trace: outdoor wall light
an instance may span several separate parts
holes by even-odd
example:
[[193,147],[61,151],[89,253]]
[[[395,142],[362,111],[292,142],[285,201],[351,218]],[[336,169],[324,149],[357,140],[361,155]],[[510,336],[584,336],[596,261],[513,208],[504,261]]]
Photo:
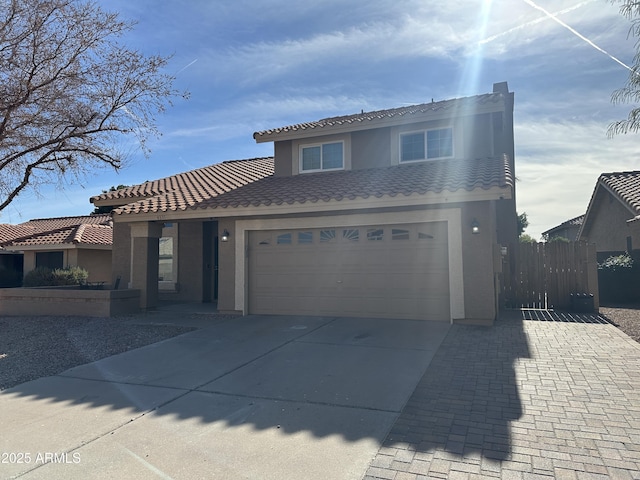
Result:
[[480,232],[480,227],[478,221],[475,219],[474,219],[471,224],[471,228],[472,234],[479,234]]
[[221,237],[221,241],[224,242],[228,242],[230,235],[230,234],[227,229],[224,229],[224,230]]

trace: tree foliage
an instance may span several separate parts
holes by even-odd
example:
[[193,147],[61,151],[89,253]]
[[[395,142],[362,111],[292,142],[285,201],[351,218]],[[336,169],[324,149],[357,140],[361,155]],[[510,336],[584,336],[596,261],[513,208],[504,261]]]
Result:
[[121,167],[126,157],[124,149],[119,147],[127,136],[135,135],[144,152],[149,154],[144,142],[151,136],[157,136],[156,116],[178,96],[186,96],[173,88],[174,77],[162,72],[169,58],[160,56],[146,56],[121,44],[121,37],[133,28],[134,23],[119,20],[118,14],[104,11],[94,2],[82,0],[2,0],[0,4],[0,212],[28,186],[35,188],[44,183],[79,180],[86,173],[100,166]]
[[518,236],[522,235],[524,231],[528,226],[529,224],[526,212],[524,212],[518,215],[516,211],[517,218],[517,222]]
[[524,243],[537,243],[535,239],[529,235],[524,233],[519,235],[519,242]]
[[[90,213],[95,214],[106,214],[111,213],[114,208],[117,208],[113,206],[95,206],[94,210]],[[107,190],[102,190],[103,194],[116,191],[124,188],[128,188],[130,186],[121,184],[117,186],[112,186]]]
[[[627,80],[623,87],[613,92],[611,101],[615,104],[638,104],[640,101],[640,1],[624,0],[611,0],[613,4],[620,3],[620,13],[631,21],[631,25],[628,35],[637,38],[635,48],[636,52],[633,59],[633,64]],[[627,118],[622,120],[616,121],[610,124],[608,130],[609,137],[619,134],[623,134],[640,131],[640,107],[633,107],[629,113]]]

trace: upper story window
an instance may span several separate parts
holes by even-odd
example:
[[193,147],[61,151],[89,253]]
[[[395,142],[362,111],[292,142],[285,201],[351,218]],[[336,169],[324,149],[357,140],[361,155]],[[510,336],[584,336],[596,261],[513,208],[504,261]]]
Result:
[[400,161],[404,162],[451,157],[453,156],[453,141],[452,128],[438,129],[406,133],[400,135]]
[[333,142],[314,145],[308,145],[301,147],[301,172],[313,172],[327,170],[335,170],[344,168],[344,149],[343,142]]

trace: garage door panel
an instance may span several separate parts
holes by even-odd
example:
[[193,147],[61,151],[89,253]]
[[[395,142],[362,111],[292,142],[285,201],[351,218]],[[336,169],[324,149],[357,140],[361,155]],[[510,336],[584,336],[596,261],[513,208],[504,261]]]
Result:
[[266,232],[251,232],[249,236],[249,312],[262,313],[388,317],[449,320],[449,299],[447,225],[445,221],[431,224],[315,229]]

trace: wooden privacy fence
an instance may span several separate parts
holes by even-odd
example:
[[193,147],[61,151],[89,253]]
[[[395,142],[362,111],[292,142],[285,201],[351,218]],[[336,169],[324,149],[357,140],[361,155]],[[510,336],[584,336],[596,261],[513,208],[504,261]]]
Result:
[[582,242],[556,242],[545,243],[519,243],[511,262],[513,268],[511,277],[504,277],[504,288],[507,304],[512,307],[525,307],[549,309],[553,308],[564,309],[571,308],[571,294],[593,294],[596,312],[599,306],[597,264],[595,245]]

